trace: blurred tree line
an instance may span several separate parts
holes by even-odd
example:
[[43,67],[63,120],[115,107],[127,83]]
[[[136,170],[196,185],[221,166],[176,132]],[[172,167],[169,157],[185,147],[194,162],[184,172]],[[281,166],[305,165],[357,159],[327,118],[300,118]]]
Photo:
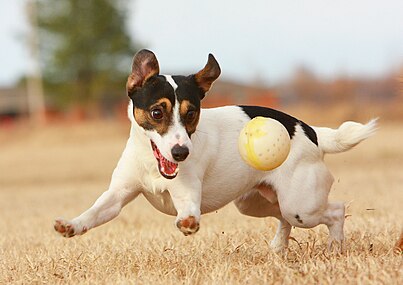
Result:
[[75,106],[79,106],[83,109],[89,110],[100,101],[113,101],[113,97],[124,95],[125,82],[129,73],[131,59],[137,48],[128,34],[126,21],[127,17],[127,1],[123,0],[35,0],[37,15],[37,25],[41,58],[41,67],[43,74],[45,92],[47,101],[59,109]]
[[326,79],[317,75],[306,67],[300,66],[295,72],[291,79],[286,81],[279,85],[274,87],[275,93],[279,96],[281,105],[288,107],[295,108],[299,107],[304,110],[301,116],[307,119],[311,114],[318,114],[317,110],[324,110],[329,118],[334,118],[338,120],[365,120],[372,117],[382,117],[382,119],[395,120],[401,120],[403,117],[403,68],[399,71],[392,71],[385,75],[376,77],[339,75],[333,78]]
[[340,75],[332,79],[324,79],[314,74],[309,68],[302,66],[297,68],[291,79],[278,88],[288,103],[314,102],[320,105],[332,104],[336,102],[344,101],[348,102],[357,101],[366,101],[381,102],[395,99],[398,95],[398,82],[399,75],[391,73],[384,76],[375,78],[357,77],[353,77],[344,75]]

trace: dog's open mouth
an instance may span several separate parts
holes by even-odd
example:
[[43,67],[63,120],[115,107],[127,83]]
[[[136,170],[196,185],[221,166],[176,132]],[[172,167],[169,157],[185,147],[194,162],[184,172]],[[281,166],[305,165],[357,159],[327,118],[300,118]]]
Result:
[[177,163],[174,163],[168,160],[163,156],[154,142],[150,140],[153,152],[154,155],[157,160],[158,164],[158,167],[160,174],[164,177],[168,179],[172,179],[176,177],[178,172],[179,168]]

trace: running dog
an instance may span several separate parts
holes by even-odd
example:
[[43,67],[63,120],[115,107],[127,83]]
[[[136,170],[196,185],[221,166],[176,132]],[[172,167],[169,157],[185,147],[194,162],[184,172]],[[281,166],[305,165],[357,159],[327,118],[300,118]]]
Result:
[[[113,173],[109,189],[100,196],[91,208],[72,220],[56,219],[54,229],[65,237],[80,235],[115,218],[124,206],[141,194],[157,209],[166,214],[176,216],[175,226],[185,235],[195,234],[199,229],[200,216],[218,209],[233,201],[242,214],[257,217],[275,216],[280,222],[271,246],[276,252],[288,247],[288,238],[292,227],[311,228],[321,224],[327,225],[331,241],[342,243],[344,239],[343,228],[345,216],[345,207],[343,203],[328,202],[328,195],[334,180],[323,160],[325,154],[345,152],[373,134],[376,129],[376,119],[364,125],[354,122],[345,122],[337,129],[311,126],[285,113],[269,108],[250,106],[228,106],[201,110],[201,101],[221,72],[219,65],[211,53],[205,67],[195,74],[188,76],[159,75],[159,64],[154,54],[148,50],[141,50],[134,57],[126,88],[130,99],[128,114],[131,124],[130,136],[122,155]],[[240,132],[246,123],[256,116],[270,117],[284,125],[291,139],[291,149],[287,159],[281,166],[271,171],[259,171],[245,164],[239,155],[237,142]]]

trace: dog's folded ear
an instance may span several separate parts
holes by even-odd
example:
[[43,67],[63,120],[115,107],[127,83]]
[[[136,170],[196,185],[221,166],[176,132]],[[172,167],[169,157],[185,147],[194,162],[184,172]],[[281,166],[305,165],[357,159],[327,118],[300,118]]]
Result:
[[132,68],[132,73],[129,75],[126,86],[128,93],[129,94],[134,91],[138,88],[142,87],[147,80],[151,77],[159,74],[159,64],[156,57],[153,52],[146,49],[143,49],[136,53],[133,59]]
[[195,80],[198,85],[204,92],[204,93],[208,92],[212,84],[219,76],[221,72],[220,66],[212,54],[209,54],[208,59],[208,61],[204,68],[194,75]]

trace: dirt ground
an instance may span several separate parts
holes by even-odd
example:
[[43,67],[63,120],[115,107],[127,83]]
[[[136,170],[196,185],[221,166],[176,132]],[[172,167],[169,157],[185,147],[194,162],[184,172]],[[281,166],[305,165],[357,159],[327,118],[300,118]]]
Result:
[[88,208],[108,186],[110,176],[124,147],[129,127],[128,123],[116,122],[94,122],[71,126],[66,124],[35,128],[24,126],[0,130],[0,284],[62,283],[75,284],[397,284],[403,284],[402,254],[392,250],[402,228],[403,182],[403,124],[384,124],[381,120],[378,134],[347,153],[326,156],[326,160],[335,178],[330,200],[344,200],[349,206],[345,227],[346,239],[346,252],[342,255],[327,252],[327,229],[323,225],[312,229],[292,229],[289,251],[282,255],[273,254],[268,245],[275,233],[277,222],[272,218],[258,219],[240,215],[232,204],[216,212],[202,217],[200,230],[195,236],[185,237],[174,226],[174,217],[167,216],[154,209],[141,197],[129,204],[115,220],[82,236],[69,239],[63,238],[53,230],[53,220],[58,217],[72,218]]

